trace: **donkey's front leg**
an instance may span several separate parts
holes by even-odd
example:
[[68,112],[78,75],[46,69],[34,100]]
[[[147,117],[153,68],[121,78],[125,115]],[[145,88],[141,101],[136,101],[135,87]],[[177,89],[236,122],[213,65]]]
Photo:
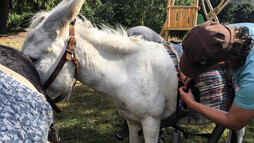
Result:
[[162,121],[158,118],[154,118],[149,116],[145,118],[141,121],[142,124],[143,132],[145,140],[145,143],[157,143],[158,141],[160,126],[160,121]]
[[141,124],[133,121],[127,120],[127,122],[129,130],[129,137],[130,143],[142,143],[142,137],[137,133],[142,130]]

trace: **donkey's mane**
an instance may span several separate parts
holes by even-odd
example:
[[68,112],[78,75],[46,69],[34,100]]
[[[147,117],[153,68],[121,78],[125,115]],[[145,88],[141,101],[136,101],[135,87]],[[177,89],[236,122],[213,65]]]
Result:
[[94,45],[104,45],[100,47],[103,48],[108,51],[117,53],[118,54],[125,54],[135,52],[138,48],[137,44],[142,44],[142,42],[144,42],[141,38],[141,36],[134,37],[128,37],[127,33],[123,28],[121,25],[117,25],[115,29],[109,26],[102,24],[98,27],[94,25],[89,21],[85,19],[83,22],[82,20],[78,18],[77,17],[75,26],[77,30],[77,32],[81,37]]
[[36,27],[45,19],[50,15],[49,13],[45,12],[39,12],[35,14],[31,19],[30,26],[28,27],[30,27],[28,32],[28,36],[30,32]]
[[[104,46],[100,46],[106,50],[109,50],[110,52],[114,52],[118,54],[125,54],[135,52],[139,46],[136,45],[139,44],[143,44],[141,43],[145,41],[141,39],[141,36],[134,36],[128,37],[127,33],[121,25],[116,25],[115,28],[102,24],[98,27],[94,25],[88,20],[81,15],[80,16],[83,20],[79,19],[77,16],[75,26],[77,30],[75,31],[85,40],[86,40],[94,45],[102,45]],[[28,30],[28,35],[29,35],[31,31],[35,28],[45,19],[51,14],[47,12],[38,12],[32,19],[30,25],[29,32]]]

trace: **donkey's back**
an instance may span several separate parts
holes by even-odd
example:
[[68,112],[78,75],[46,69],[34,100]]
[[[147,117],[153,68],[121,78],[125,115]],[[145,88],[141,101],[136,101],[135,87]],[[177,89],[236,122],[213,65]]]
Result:
[[24,77],[34,85],[37,90],[41,93],[44,93],[41,82],[40,81],[40,77],[38,73],[30,59],[20,51],[17,50],[13,48],[2,45],[0,45],[0,64],[9,68],[18,73]]

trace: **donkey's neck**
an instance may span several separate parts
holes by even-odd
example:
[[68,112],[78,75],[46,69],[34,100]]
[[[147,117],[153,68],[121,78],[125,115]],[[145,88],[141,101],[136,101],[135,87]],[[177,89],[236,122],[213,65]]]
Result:
[[[126,36],[122,35],[118,35],[115,33],[109,32],[105,30],[101,31],[96,28],[88,28],[82,30],[78,32],[76,38],[78,51],[77,52],[80,62],[80,78],[79,80],[90,87],[102,92],[107,92],[107,90],[112,92],[112,88],[116,88],[122,83],[126,80],[125,74],[127,67],[129,58],[125,57],[131,56],[138,50],[138,46],[134,39],[130,39]],[[121,77],[116,77],[117,73],[122,73]]]
[[116,29],[113,29],[109,27],[104,26],[100,29],[91,25],[90,25],[89,21],[84,21],[86,22],[78,22],[75,26],[77,30],[77,34],[80,36],[83,41],[86,41],[91,44],[98,50],[108,51],[109,53],[114,54],[129,54],[130,52],[134,52],[136,51],[138,47],[136,42],[140,40],[141,41],[143,41],[138,38],[129,38],[127,35],[126,31],[120,28]]

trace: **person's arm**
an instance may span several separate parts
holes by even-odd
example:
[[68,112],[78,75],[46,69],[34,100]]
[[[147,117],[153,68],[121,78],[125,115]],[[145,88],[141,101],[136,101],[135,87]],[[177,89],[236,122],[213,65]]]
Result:
[[188,106],[188,107],[199,113],[212,121],[221,125],[227,128],[234,130],[238,130],[242,128],[248,124],[254,117],[254,110],[247,110],[239,107],[235,104],[233,103],[229,111],[230,112],[226,112],[221,110],[214,109],[210,107],[206,106],[195,101],[191,91],[190,88],[187,94],[185,91],[183,91],[187,89],[184,87],[180,87],[179,90],[182,99]]

